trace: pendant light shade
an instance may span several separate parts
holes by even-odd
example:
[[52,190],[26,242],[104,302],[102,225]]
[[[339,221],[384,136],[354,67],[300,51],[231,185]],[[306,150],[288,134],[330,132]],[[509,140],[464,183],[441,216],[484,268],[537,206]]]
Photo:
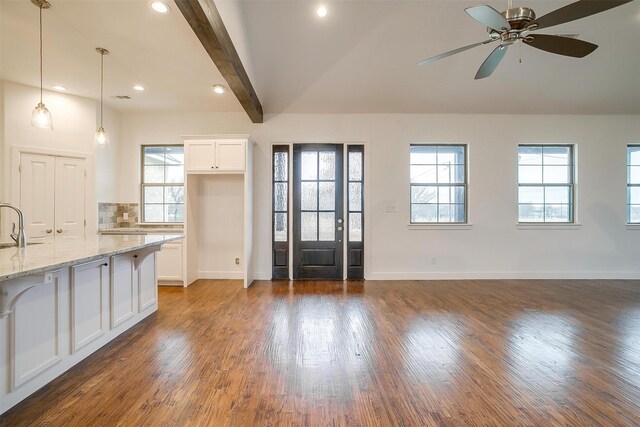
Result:
[[109,54],[109,51],[103,48],[98,47],[96,50],[101,56],[101,66],[100,89],[100,124],[96,132],[95,137],[95,143],[98,148],[102,148],[104,149],[109,147],[109,139],[108,135],[103,126],[103,93],[104,71],[104,55]]
[[42,18],[42,9],[49,9],[51,5],[45,0],[32,0],[32,3],[39,8],[39,24],[40,46],[40,101],[32,112],[31,126],[37,128],[49,130],[53,130],[52,118],[51,114],[44,104],[43,101],[43,41]]
[[52,118],[49,110],[45,106],[41,101],[34,109],[32,113],[31,126],[37,128],[49,130],[53,130]]

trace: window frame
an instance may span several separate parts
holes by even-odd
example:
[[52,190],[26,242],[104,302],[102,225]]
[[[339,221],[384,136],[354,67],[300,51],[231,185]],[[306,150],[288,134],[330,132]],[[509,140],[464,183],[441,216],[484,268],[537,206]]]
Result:
[[640,166],[640,165],[633,165],[629,163],[629,148],[640,148],[640,143],[631,143],[626,145],[625,153],[626,175],[626,225],[635,227],[640,226],[640,221],[633,222],[631,221],[630,208],[631,204],[629,198],[630,188],[640,188],[640,183],[635,183],[637,184],[630,183],[630,168],[633,166]]
[[[566,143],[522,143],[517,145],[516,168],[516,204],[517,224],[525,226],[558,226],[577,225],[576,204],[576,168],[577,164],[576,157],[576,144]],[[520,165],[518,158],[520,147],[541,147],[543,151],[545,147],[560,147],[569,148],[569,157],[570,161],[569,168],[569,184],[557,183],[553,183],[547,184],[543,182],[539,183],[520,183],[520,175],[519,171]],[[546,213],[543,221],[520,221],[520,204],[519,191],[520,187],[543,187],[543,189],[547,187],[568,187],[570,188],[569,207],[570,221],[546,221]],[[543,201],[543,208],[545,212],[547,203]],[[541,167],[544,168],[544,153]]]
[[[470,225],[469,218],[469,208],[468,204],[469,196],[469,144],[467,143],[411,143],[409,149],[409,226],[446,227],[450,226],[454,227]],[[411,151],[413,147],[437,147],[453,147],[462,147],[464,152],[464,179],[462,183],[449,183],[445,184],[435,183],[411,183],[411,176]],[[459,221],[443,222],[438,220],[434,222],[418,222],[412,220],[412,206],[417,203],[412,203],[412,188],[415,186],[450,187],[457,187],[462,186],[464,189],[464,221]],[[441,205],[438,201],[436,205]],[[436,168],[440,165],[436,164]]]
[[[146,221],[145,216],[145,209],[144,192],[146,187],[171,187],[182,186],[184,192],[185,184],[185,173],[183,173],[183,181],[180,183],[167,183],[165,178],[165,183],[145,183],[145,148],[152,147],[158,148],[159,147],[184,147],[184,144],[142,144],[140,151],[140,183],[141,181],[140,190],[140,211],[139,213],[140,223],[145,224],[172,225],[177,225],[184,224],[184,220],[179,222],[156,222]],[[184,194],[185,200],[183,203],[183,213],[186,203],[186,194]],[[183,160],[183,168],[186,168],[186,162]],[[166,160],[164,165],[166,167]],[[183,169],[184,172],[187,169]]]

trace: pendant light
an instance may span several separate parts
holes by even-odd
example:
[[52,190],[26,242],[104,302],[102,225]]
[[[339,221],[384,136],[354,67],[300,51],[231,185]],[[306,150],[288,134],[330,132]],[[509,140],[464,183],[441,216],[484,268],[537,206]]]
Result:
[[109,144],[109,138],[107,133],[103,127],[103,97],[104,63],[104,55],[110,54],[108,50],[103,48],[97,47],[96,50],[101,56],[101,67],[100,90],[100,124],[95,135],[95,143],[98,148],[108,148]]
[[40,56],[40,101],[34,109],[32,113],[31,126],[37,128],[49,130],[53,130],[53,127],[51,114],[45,106],[43,102],[43,41],[42,18],[42,9],[50,9],[50,3],[45,0],[32,0],[32,3],[39,8],[39,18],[40,50],[39,52]]

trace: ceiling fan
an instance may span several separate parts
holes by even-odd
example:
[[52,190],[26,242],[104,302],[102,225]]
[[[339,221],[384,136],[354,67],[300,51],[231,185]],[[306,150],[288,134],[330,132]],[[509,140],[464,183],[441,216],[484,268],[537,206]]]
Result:
[[507,51],[508,46],[520,41],[530,46],[552,53],[579,58],[585,57],[594,51],[598,46],[588,42],[563,36],[532,33],[537,30],[550,27],[590,16],[630,2],[633,0],[580,0],[537,18],[533,9],[526,7],[511,7],[511,0],[509,0],[507,10],[500,12],[488,5],[483,5],[464,9],[470,16],[487,27],[489,39],[440,54],[421,61],[416,65],[421,66],[485,44],[500,41],[500,45],[496,47],[483,63],[476,74],[475,79],[481,79],[490,76],[498,66]]

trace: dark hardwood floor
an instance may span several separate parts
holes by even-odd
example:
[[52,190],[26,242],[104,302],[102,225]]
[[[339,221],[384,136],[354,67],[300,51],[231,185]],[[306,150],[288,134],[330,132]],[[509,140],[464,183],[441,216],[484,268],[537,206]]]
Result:
[[2,426],[25,425],[83,426],[104,425],[207,425],[218,426],[307,425],[505,426],[518,425],[623,426],[640,425],[640,281],[474,281],[314,282],[259,282],[246,291],[236,281],[201,281],[188,288],[160,288],[160,311],[1,417]]

